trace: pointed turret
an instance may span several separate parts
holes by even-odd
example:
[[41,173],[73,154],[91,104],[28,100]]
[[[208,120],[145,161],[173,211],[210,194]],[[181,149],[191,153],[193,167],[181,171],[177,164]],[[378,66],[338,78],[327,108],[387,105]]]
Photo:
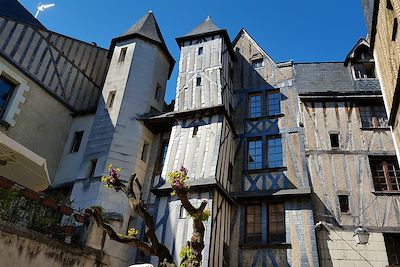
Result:
[[170,71],[171,73],[175,62],[166,45],[157,22],[155,17],[152,11],[150,11],[130,27],[125,33],[118,37],[113,39],[111,43],[110,50],[111,54],[113,50],[115,45],[115,44],[122,41],[131,39],[136,38],[140,38],[155,44],[159,46],[165,54],[170,62],[171,67]]
[[178,42],[179,48],[183,46],[185,41],[186,41],[213,36],[219,35],[222,36],[228,47],[232,57],[234,57],[234,54],[232,49],[230,48],[232,47],[230,39],[226,29],[222,29],[215,25],[210,16],[208,16],[205,20],[184,36],[176,38],[177,44]]

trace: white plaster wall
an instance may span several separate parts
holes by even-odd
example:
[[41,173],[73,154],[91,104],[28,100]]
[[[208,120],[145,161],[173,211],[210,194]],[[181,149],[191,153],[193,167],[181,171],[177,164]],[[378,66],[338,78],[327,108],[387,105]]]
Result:
[[[74,181],[78,175],[80,164],[82,160],[86,147],[93,122],[94,118],[94,115],[86,115],[84,116],[75,117],[72,122],[71,126],[63,152],[55,177],[54,186],[61,185],[61,184]],[[84,131],[83,137],[81,142],[80,147],[78,152],[70,153],[71,146],[74,138],[74,133],[79,131]]]

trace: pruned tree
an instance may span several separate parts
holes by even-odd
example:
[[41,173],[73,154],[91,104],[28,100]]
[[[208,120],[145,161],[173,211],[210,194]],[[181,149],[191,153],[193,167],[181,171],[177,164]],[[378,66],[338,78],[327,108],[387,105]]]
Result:
[[[112,240],[132,246],[142,251],[145,255],[158,257],[160,266],[177,266],[168,248],[159,242],[156,233],[154,218],[149,212],[144,202],[141,198],[142,192],[142,188],[135,174],[131,176],[126,186],[119,178],[120,168],[115,168],[110,164],[108,168],[110,175],[101,177],[106,187],[113,188],[117,191],[121,191],[127,196],[129,204],[132,210],[142,219],[145,226],[145,234],[147,241],[142,240],[137,237],[139,231],[133,228],[128,230],[128,235],[117,233],[110,224],[106,222],[102,215],[102,209],[95,207],[86,209],[86,213],[96,222],[97,226],[104,230]],[[196,209],[189,200],[189,192],[190,188],[185,183],[188,178],[186,169],[182,166],[179,170],[169,173],[168,178],[173,191],[170,195],[176,195],[180,200],[182,205],[189,215],[193,220],[193,228],[191,240],[188,240],[186,245],[180,252],[181,261],[179,266],[186,267],[197,267],[202,265],[202,252],[205,246],[204,241],[205,227],[202,221],[207,221],[210,213],[206,208],[207,201],[203,201]],[[141,195],[136,196],[134,192],[136,186]]]

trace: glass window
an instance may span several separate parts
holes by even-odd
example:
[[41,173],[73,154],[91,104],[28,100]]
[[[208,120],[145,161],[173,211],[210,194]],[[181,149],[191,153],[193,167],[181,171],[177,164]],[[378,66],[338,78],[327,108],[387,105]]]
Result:
[[280,105],[281,95],[280,97],[280,92],[275,92],[273,93],[268,93],[267,96],[267,114],[270,115],[276,115],[281,113]]
[[248,102],[249,100],[249,117],[252,118],[260,117],[261,115],[261,94],[252,94],[254,95],[249,95]]
[[257,139],[253,140],[249,140],[248,143],[248,169],[258,169],[262,168],[262,143],[261,139]]
[[331,148],[339,148],[339,134],[333,133],[331,134],[330,135]]
[[262,209],[261,203],[252,203],[246,205],[246,237],[246,242],[252,243],[253,242],[261,242],[262,240],[262,226],[261,207]]
[[374,78],[375,78],[375,68],[374,63],[370,62],[365,62],[367,63],[358,63],[354,64],[354,70],[355,78],[359,79]]
[[388,127],[388,120],[387,118],[386,111],[383,105],[376,105],[372,106],[360,106],[359,108],[360,116],[362,124],[362,127],[371,128]]
[[127,47],[125,47],[121,49],[119,57],[118,62],[123,62],[125,60],[127,49]]
[[400,264],[400,248],[399,250],[400,244],[400,234],[398,233],[385,233],[383,234],[384,238],[384,241],[389,265],[386,266],[399,266]]
[[268,204],[268,242],[271,243],[282,243],[286,241],[285,222],[285,214],[284,207],[283,203],[276,203],[272,204]]
[[88,179],[89,178],[94,177],[97,163],[97,159],[91,159],[89,162],[87,174]]
[[255,59],[251,61],[253,68],[258,68],[262,67],[263,63],[263,58],[257,58],[259,59]]
[[142,161],[147,162],[147,160],[149,152],[150,145],[149,144],[145,142],[143,145],[142,151],[141,158]]
[[74,136],[70,151],[71,153],[78,152],[80,147],[81,142],[83,137],[84,131],[79,131],[74,133]]
[[267,146],[268,144],[267,151],[267,162],[268,168],[272,168],[281,167],[283,164],[282,147],[282,143],[281,138],[271,138],[267,140]]
[[197,77],[196,80],[196,86],[201,86],[201,77]]
[[112,107],[115,99],[116,91],[115,89],[114,91],[110,91],[108,96],[106,105],[107,109],[113,108]]
[[349,202],[348,195],[338,195],[339,201],[340,211],[343,212],[349,212]]
[[376,157],[371,156],[369,159],[374,186],[376,191],[400,191],[400,172],[396,156]]
[[198,50],[198,55],[202,55],[203,53],[203,47],[199,47]]
[[0,76],[0,114],[3,114],[6,108],[7,103],[15,87],[15,85],[4,77]]

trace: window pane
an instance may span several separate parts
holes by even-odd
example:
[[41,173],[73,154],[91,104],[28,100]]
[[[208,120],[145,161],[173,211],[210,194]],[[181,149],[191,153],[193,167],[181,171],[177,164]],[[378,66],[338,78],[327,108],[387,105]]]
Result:
[[259,94],[255,95],[250,95],[249,98],[249,117],[252,118],[260,117],[261,115],[261,95]]
[[362,127],[388,127],[388,119],[386,113],[386,111],[383,105],[376,105],[374,106],[360,106],[359,108],[360,116],[362,124]]
[[258,140],[249,140],[248,143],[248,169],[258,169],[262,168],[262,142],[259,138]]
[[261,204],[259,203],[254,203],[252,204],[247,204],[246,207],[246,242],[261,242],[262,225],[261,218]]
[[280,114],[281,110],[280,109],[280,94],[279,92],[277,93],[269,93],[268,96],[268,115],[275,115]]
[[7,101],[11,94],[15,85],[3,77],[0,77],[0,112],[3,112],[6,106]]
[[267,151],[267,160],[268,168],[273,168],[280,167],[283,165],[282,148],[282,143],[281,138],[271,138],[273,139],[268,139],[268,143],[267,141],[268,146]]
[[285,242],[286,240],[285,223],[285,214],[284,207],[283,203],[275,203],[273,204],[269,204],[268,207],[268,242],[272,242],[270,243],[277,242]]
[[375,157],[371,156],[369,159],[370,163],[371,171],[372,176],[375,190],[378,191],[400,191],[400,172],[396,156],[379,157]]

